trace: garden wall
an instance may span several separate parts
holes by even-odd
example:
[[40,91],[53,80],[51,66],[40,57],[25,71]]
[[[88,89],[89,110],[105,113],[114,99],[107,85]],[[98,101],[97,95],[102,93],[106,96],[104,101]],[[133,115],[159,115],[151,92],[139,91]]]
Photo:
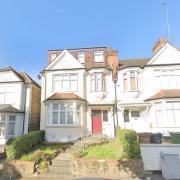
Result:
[[137,177],[142,176],[144,171],[143,166],[143,162],[140,160],[129,160],[125,161],[115,160],[92,160],[82,159],[78,159],[73,161],[73,165],[72,172],[73,170],[73,175],[77,176],[81,176],[88,177],[88,176],[95,177]]

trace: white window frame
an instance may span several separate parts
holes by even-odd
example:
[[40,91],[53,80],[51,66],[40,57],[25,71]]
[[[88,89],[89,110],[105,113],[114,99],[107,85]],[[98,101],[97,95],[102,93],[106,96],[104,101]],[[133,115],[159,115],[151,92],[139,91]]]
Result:
[[94,51],[94,62],[99,63],[105,62],[104,61],[104,52],[102,51]]
[[85,63],[85,52],[81,52],[83,51],[79,52],[78,53],[78,61],[81,63]]
[[[130,71],[123,73],[123,90],[124,92],[129,91],[133,91],[131,92],[135,91],[138,91],[138,72],[134,70],[130,70]],[[132,90],[131,82],[131,78],[134,77],[135,79],[135,87],[137,88],[133,89]],[[127,79],[127,89],[125,89],[124,80]],[[131,73],[134,73],[134,76],[131,75]]]
[[100,72],[96,72],[91,74],[90,75],[90,91],[93,92],[105,92],[106,90],[106,80],[105,73]]
[[[62,91],[65,92],[77,92],[78,90],[78,73],[64,73],[62,74],[53,74],[52,77],[52,92]],[[62,86],[64,86],[64,82],[65,82],[68,81],[68,87],[69,85],[68,89],[65,89],[66,88]],[[55,83],[59,83],[59,89],[55,89]],[[73,87],[72,84],[73,81],[77,81],[75,82],[76,84],[75,90]],[[72,76],[76,77],[73,80]],[[57,79],[54,78],[56,77]],[[66,78],[67,76],[67,80]],[[67,88],[67,86],[65,87]]]
[[[5,137],[5,135],[6,131],[5,133],[6,125],[6,121],[5,123],[6,119],[6,116],[4,115],[0,115],[0,122],[5,124],[4,125],[3,135],[1,131],[0,136],[1,137]],[[2,120],[2,116],[3,118],[5,120]]]
[[[74,102],[63,102],[59,103],[48,103],[48,126],[79,126],[81,122],[81,110],[80,103]],[[58,114],[58,123],[56,124],[53,123],[53,112],[57,112]],[[64,112],[65,114],[65,120],[64,118],[65,123],[61,123],[61,113]],[[71,113],[72,113],[72,123],[69,123],[68,120],[68,114]],[[53,110],[53,106],[54,104],[58,105],[58,110]],[[66,109],[61,109],[61,105],[64,104],[66,107]],[[78,115],[79,117],[79,119],[75,119],[77,118]],[[70,107],[70,106],[72,106],[71,110]]]
[[[14,115],[8,115],[8,124],[7,133],[8,137],[12,137],[15,136],[15,130],[16,120],[16,116]],[[13,134],[9,134],[10,123],[11,124],[12,124],[14,129],[13,132]],[[14,117],[14,120],[10,120],[10,117]]]

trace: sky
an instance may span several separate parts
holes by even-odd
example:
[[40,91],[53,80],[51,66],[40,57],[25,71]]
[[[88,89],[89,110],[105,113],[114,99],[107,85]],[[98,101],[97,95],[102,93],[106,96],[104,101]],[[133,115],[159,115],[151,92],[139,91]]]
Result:
[[[0,68],[9,65],[18,71],[24,71],[30,74],[36,80],[39,73],[47,64],[47,52],[51,49],[60,49],[84,47],[105,46],[110,46],[119,50],[119,59],[152,57],[152,48],[155,42],[161,37],[168,37],[165,7],[162,5],[165,0],[0,0]],[[180,47],[180,0],[169,0],[168,4],[171,39],[171,43],[177,47]]]

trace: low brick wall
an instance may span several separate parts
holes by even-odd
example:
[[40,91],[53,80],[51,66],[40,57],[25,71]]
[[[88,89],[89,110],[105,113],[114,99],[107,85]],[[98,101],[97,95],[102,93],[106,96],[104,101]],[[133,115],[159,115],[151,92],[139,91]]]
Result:
[[20,177],[25,176],[25,177],[30,176],[32,176],[34,172],[34,165],[35,165],[34,161],[26,161],[18,160],[14,160],[8,161],[10,160],[5,160],[3,163],[3,167],[1,171],[2,174],[6,176]]
[[114,160],[93,160],[81,159],[77,159],[73,161],[73,165],[72,172],[73,170],[73,175],[78,176],[89,177],[87,176],[96,177],[135,177],[133,178],[142,176],[144,171],[143,166],[143,162],[140,160],[128,160],[124,161]]

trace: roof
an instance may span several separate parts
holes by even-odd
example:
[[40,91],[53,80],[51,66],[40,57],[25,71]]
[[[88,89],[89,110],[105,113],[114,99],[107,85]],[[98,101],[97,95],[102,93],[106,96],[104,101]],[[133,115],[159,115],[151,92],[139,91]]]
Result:
[[79,96],[74,93],[56,93],[58,92],[55,93],[46,100],[79,100],[86,101],[86,100]]
[[21,111],[11,105],[7,104],[0,104],[0,113],[23,113],[23,111]]
[[180,98],[180,89],[173,89],[169,90],[161,90],[157,93],[145,100],[145,101],[149,101],[158,99],[171,98]]
[[9,71],[11,71],[15,73],[17,77],[18,76],[22,82],[26,84],[31,83],[32,83],[38,87],[39,89],[40,87],[40,85],[33,80],[27,73],[23,72],[18,72],[11,67],[12,66],[8,66],[3,68],[2,69],[1,67],[0,72]]
[[150,58],[140,58],[136,59],[133,59],[119,60],[119,66],[118,64],[120,70],[121,69],[122,69],[130,67],[137,67],[144,68],[147,63],[149,62]]

